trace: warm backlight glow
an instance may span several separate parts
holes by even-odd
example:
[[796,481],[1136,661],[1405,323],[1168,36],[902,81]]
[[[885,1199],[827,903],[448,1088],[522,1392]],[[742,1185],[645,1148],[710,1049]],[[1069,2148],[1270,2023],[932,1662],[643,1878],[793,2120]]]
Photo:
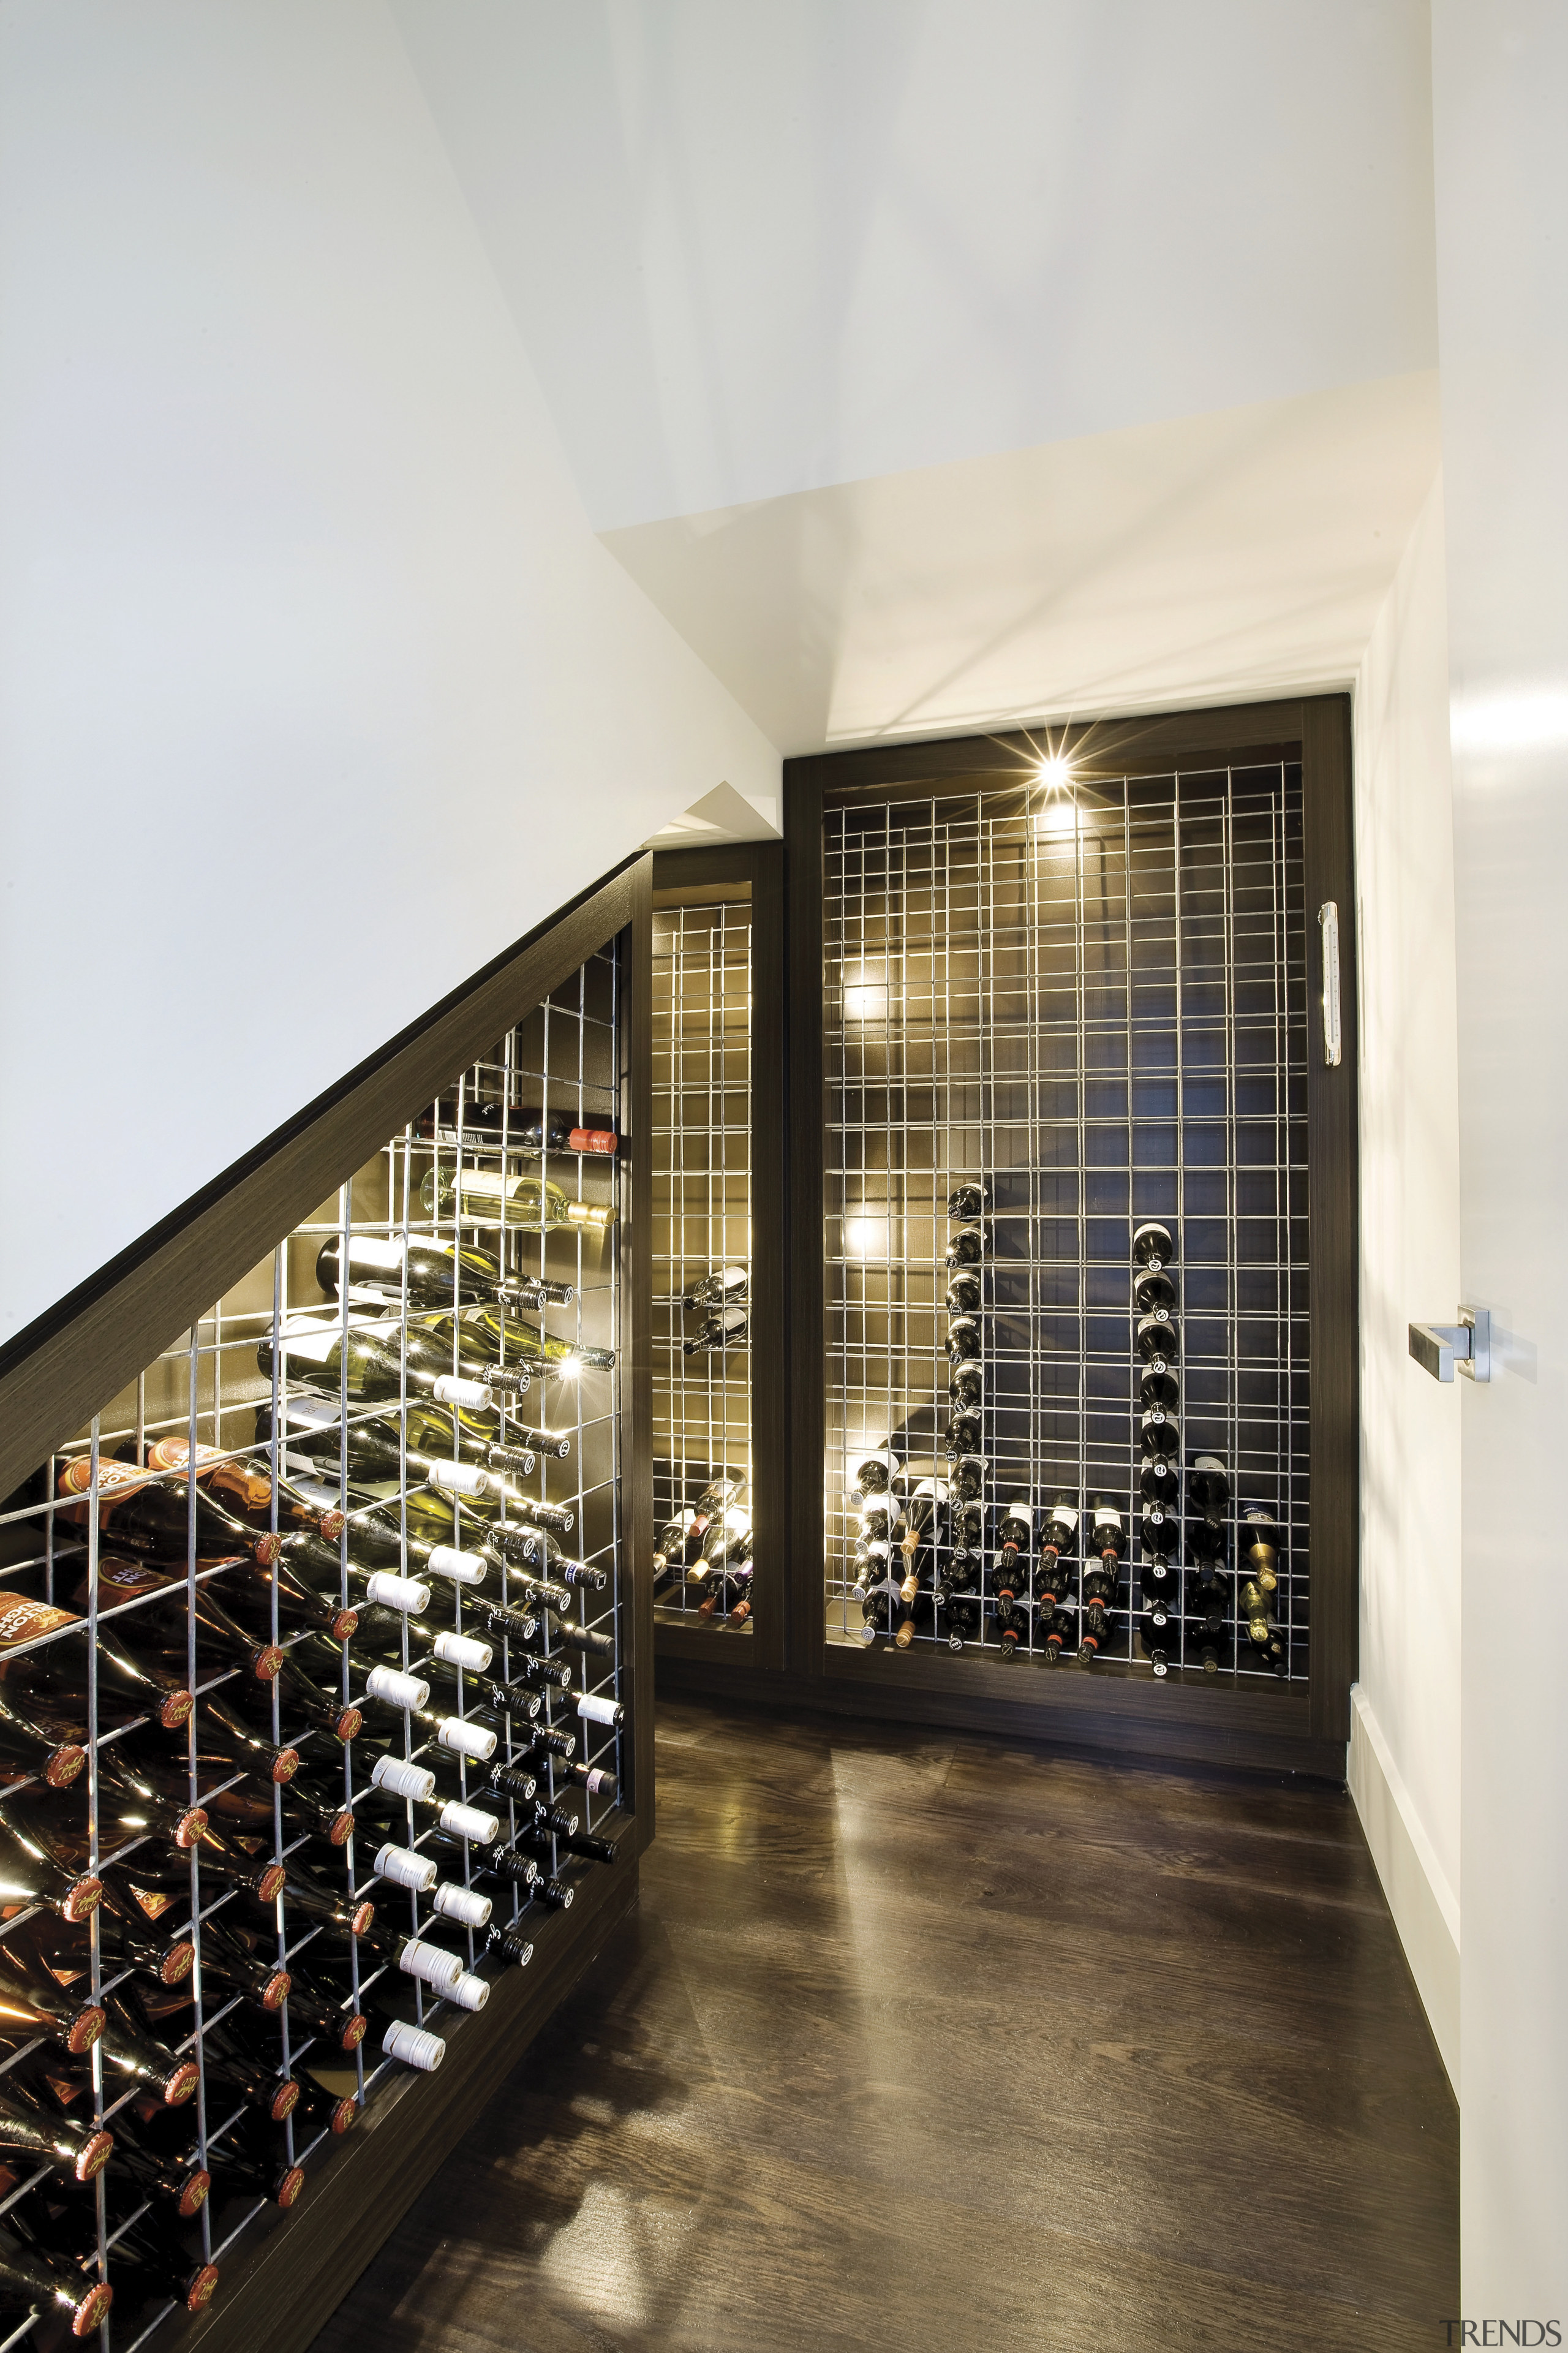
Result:
[[1052,755],[1041,761],[1037,772],[1037,781],[1050,792],[1061,791],[1070,783],[1072,772],[1069,761],[1064,755]]

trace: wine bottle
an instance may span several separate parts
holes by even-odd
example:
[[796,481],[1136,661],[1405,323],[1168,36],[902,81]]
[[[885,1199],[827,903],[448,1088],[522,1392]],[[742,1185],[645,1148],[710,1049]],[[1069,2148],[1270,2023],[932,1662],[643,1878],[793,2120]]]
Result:
[[208,2162],[215,2199],[260,2200],[289,2211],[299,2201],[307,2185],[303,2168],[290,2162],[275,2136],[248,2128],[248,2118],[242,2117],[215,2147],[209,2145]]
[[1146,1612],[1139,1624],[1139,1639],[1142,1655],[1150,1665],[1156,1680],[1165,1679],[1171,1667],[1177,1663],[1176,1641],[1173,1623],[1167,1616],[1157,1621],[1152,1613]]
[[1131,1257],[1135,1264],[1157,1271],[1171,1264],[1175,1257],[1175,1245],[1170,1229],[1160,1221],[1149,1221],[1139,1226],[1132,1234]]
[[[260,1535],[217,1502],[201,1482],[182,1475],[172,1481],[155,1476],[136,1466],[100,1456],[98,1513],[100,1531],[108,1535],[115,1550],[184,1564],[189,1556],[193,1527],[196,1556],[224,1557],[247,1551],[263,1560],[274,1557],[279,1539],[273,1534]],[[57,1495],[67,1499],[61,1517],[84,1525],[91,1508],[91,1458],[83,1455],[61,1466],[57,1482]]]
[[1165,1511],[1174,1511],[1181,1500],[1181,1475],[1178,1464],[1170,1456],[1153,1456],[1144,1460],[1140,1472],[1140,1493],[1145,1506],[1157,1506]]
[[982,1333],[979,1320],[974,1315],[960,1315],[951,1319],[946,1337],[946,1350],[951,1365],[955,1366],[979,1359],[982,1346]]
[[269,1730],[258,1730],[229,1704],[229,1686],[206,1691],[197,1725],[196,1746],[200,1769],[222,1779],[241,1771],[258,1779],[282,1786],[290,1780],[299,1765],[299,1751],[291,1746],[279,1746],[271,1740]]
[[[300,1575],[290,1550],[313,1540],[292,1535],[285,1539],[279,1557],[268,1566],[256,1565],[252,1576],[226,1579],[226,1596],[235,1617],[251,1627],[270,1631],[275,1601],[279,1629],[288,1633],[319,1629],[338,1644],[352,1641],[357,1625],[357,1611],[326,1599]],[[329,1553],[335,1571],[338,1561]]]
[[205,1997],[216,2005],[235,1995],[261,2010],[272,2014],[280,2009],[290,1989],[290,1974],[230,1927],[226,1915],[208,1917],[202,1928],[200,1969]]
[[[345,1744],[357,1736],[363,1722],[359,1709],[315,1683],[290,1653],[284,1653],[277,1682],[283,1710]],[[270,1727],[270,1703],[254,1684],[241,1680],[231,1686],[242,1715],[248,1715],[255,1725]]]
[[[398,1320],[351,1326],[345,1334],[340,1322],[300,1321],[284,1328],[280,1356],[289,1382],[341,1399],[345,1385],[351,1405],[407,1398],[485,1411],[527,1389],[531,1377],[524,1367],[501,1368],[460,1349],[455,1363],[450,1343],[444,1346],[421,1326]],[[258,1346],[258,1362],[264,1374],[273,1371],[273,1349],[269,1336]]]
[[[273,1514],[276,1507],[276,1532],[281,1535],[299,1529],[333,1539],[341,1531],[342,1514],[335,1507],[320,1508],[286,1481],[273,1479],[268,1463],[246,1454],[226,1453],[217,1449],[198,1445],[195,1452],[197,1482],[238,1520],[262,1535],[273,1532]],[[165,1473],[184,1473],[190,1460],[190,1446],[185,1439],[164,1437],[148,1448],[147,1468]]]
[[984,1375],[983,1366],[976,1359],[967,1359],[954,1364],[950,1377],[949,1390],[950,1403],[966,1410],[977,1411],[984,1406]]
[[[99,1561],[99,1608],[118,1612],[112,1621],[120,1645],[152,1673],[159,1662],[177,1673],[187,1662],[189,1625],[194,1620],[199,1677],[238,1667],[244,1678],[269,1684],[280,1669],[282,1651],[240,1624],[224,1605],[227,1580],[205,1575],[193,1586],[153,1561],[104,1554]],[[120,1605],[132,1602],[139,1606],[121,1611]],[[85,1606],[87,1596],[78,1595],[79,1606]]]
[[[255,1894],[261,1902],[272,1902],[282,1884],[283,1867],[265,1855],[250,1852],[226,1831],[220,1831],[209,1821],[194,1843],[204,1878],[209,1878],[218,1886],[236,1886]],[[132,1875],[138,1889],[166,1892],[177,1897],[189,1893],[189,1858],[183,1850],[149,1841],[138,1850],[131,1860]]]
[[58,1856],[36,1833],[33,1823],[36,1811],[22,1796],[0,1799],[0,1905],[7,1908],[37,1904],[47,1905],[72,1925],[86,1921],[100,1899],[103,1885],[99,1875],[82,1871]]
[[[348,1241],[347,1275],[353,1292],[401,1305],[406,1286],[407,1305],[414,1311],[452,1310],[464,1302],[489,1302],[523,1286],[510,1283],[500,1261],[486,1251],[430,1238],[376,1238],[353,1234]],[[342,1238],[333,1234],[324,1241],[318,1254],[315,1270],[318,1285],[328,1298],[338,1298]]]
[[1102,1503],[1097,1503],[1094,1508],[1091,1546],[1099,1563],[1098,1574],[1108,1579],[1110,1591],[1114,1592],[1120,1571],[1119,1565],[1126,1548],[1125,1531],[1119,1509]]
[[[107,2283],[90,2279],[82,2270],[51,2263],[41,2252],[24,2245],[12,2235],[0,2236],[0,2308],[11,2314],[53,2313],[68,2320],[74,2338],[96,2336],[110,2309],[114,2292]],[[8,2209],[8,2221],[16,2211]]]
[[[335,1402],[309,1393],[292,1391],[282,1402],[279,1412],[290,1461],[312,1461],[331,1470],[341,1470],[346,1459],[348,1477],[361,1482],[402,1482],[405,1475],[475,1501],[491,1493],[496,1479],[488,1470],[405,1445],[397,1416],[384,1416],[352,1422],[345,1432]],[[264,1405],[257,1410],[258,1431],[269,1435],[273,1420],[272,1408]],[[350,1517],[350,1546],[353,1551],[356,1518]]]
[[152,2208],[121,2229],[109,2254],[115,2284],[142,2305],[172,2299],[192,2314],[205,2309],[211,2302],[219,2283],[219,2268],[190,2251],[183,2242],[176,2230],[164,2223],[156,2209]]
[[1224,1584],[1200,1574],[1189,1579],[1187,1611],[1189,1618],[1207,1634],[1218,1635],[1227,1628],[1230,1617],[1229,1594]]
[[1073,1575],[1071,1565],[1056,1546],[1047,1546],[1042,1552],[1040,1565],[1035,1573],[1033,1583],[1034,1599],[1045,1620],[1059,1608],[1068,1603],[1071,1596]]
[[426,1172],[419,1197],[426,1217],[439,1219],[454,1218],[461,1223],[532,1232],[577,1229],[602,1236],[615,1221],[616,1209],[571,1198],[554,1182],[531,1174],[508,1174],[499,1169],[443,1164]]
[[1245,1557],[1253,1577],[1265,1595],[1271,1595],[1278,1588],[1278,1563],[1281,1532],[1272,1514],[1260,1505],[1243,1506],[1240,1534],[1246,1544]]
[[1180,1525],[1173,1512],[1158,1502],[1143,1504],[1141,1525],[1142,1552],[1141,1575],[1146,1587],[1168,1585],[1173,1576],[1172,1563],[1179,1554],[1181,1540]]
[[1219,1519],[1189,1517],[1185,1531],[1188,1549],[1194,1560],[1209,1575],[1217,1575],[1224,1565],[1227,1549],[1227,1530],[1226,1523]]
[[1162,1270],[1146,1268],[1137,1275],[1133,1286],[1133,1303],[1142,1315],[1159,1310],[1173,1315],[1177,1306],[1176,1286],[1171,1276]]
[[1263,1647],[1268,1643],[1272,1626],[1269,1599],[1255,1580],[1248,1578],[1242,1583],[1238,1599],[1241,1616],[1247,1622],[1249,1640],[1257,1646]]
[[962,1651],[966,1641],[976,1638],[980,1630],[983,1609],[982,1597],[966,1575],[963,1581],[938,1587],[936,1596],[939,1632],[944,1633],[949,1650],[955,1654]]
[[1234,1647],[1227,1629],[1211,1630],[1205,1626],[1189,1633],[1186,1649],[1187,1662],[1197,1667],[1207,1676],[1215,1676],[1234,1665]]
[[[543,1332],[542,1328],[504,1311],[500,1304],[483,1304],[461,1309],[454,1324],[461,1343],[479,1357],[499,1361],[515,1359],[524,1367],[543,1374],[573,1375],[581,1369],[612,1369],[616,1362],[614,1351],[578,1341],[566,1341]],[[451,1342],[454,1318],[443,1315],[431,1328],[433,1336]]]
[[1142,1414],[1140,1426],[1140,1451],[1144,1458],[1173,1456],[1180,1447],[1180,1432],[1175,1419],[1157,1405],[1147,1409]]
[[1199,1454],[1194,1458],[1189,1475],[1189,1494],[1194,1506],[1207,1519],[1222,1520],[1228,1510],[1231,1495],[1230,1481],[1223,1464],[1213,1454]]
[[988,1183],[981,1179],[963,1180],[948,1197],[946,1209],[949,1218],[974,1219],[983,1216],[991,1203],[991,1190]]
[[352,2052],[359,2047],[368,2029],[368,2017],[353,2002],[346,1954],[340,1958],[318,1944],[310,1947],[312,1968],[293,1967],[289,2003],[291,2039],[301,2028],[333,2050]]
[[[136,2201],[152,2200],[181,2223],[194,2219],[205,2204],[211,2187],[211,2176],[198,2161],[198,2149],[191,2139],[188,2117],[135,2098],[115,2113],[114,2173],[130,2180]],[[154,2119],[182,2126],[176,2141],[166,2145]]]
[[207,2082],[209,2105],[225,2102],[224,2114],[237,2101],[274,2125],[281,2124],[294,2111],[300,2095],[299,2081],[280,2076],[271,2065],[263,2063],[240,2028],[242,2013],[229,2010],[215,2021],[205,2021],[202,2040],[204,2069]]
[[744,1304],[747,1301],[749,1290],[749,1271],[743,1267],[728,1265],[705,1274],[689,1286],[681,1298],[680,1304],[687,1311],[708,1305]]
[[1027,1623],[1018,1605],[1027,1574],[1028,1555],[1033,1543],[1034,1507],[1027,1498],[1016,1499],[1005,1507],[998,1530],[999,1544],[994,1575],[994,1614],[1004,1661],[1014,1656]]
[[1075,1625],[1071,1612],[1059,1607],[1055,1611],[1043,1614],[1037,1624],[1037,1651],[1043,1665],[1054,1668],[1064,1655],[1070,1654],[1075,1649]]
[[363,1823],[365,1834],[384,1843],[384,1821],[405,1817],[409,1804],[429,1809],[446,1833],[482,1847],[495,1842],[500,1832],[500,1818],[494,1812],[441,1790],[430,1767],[384,1756],[373,1769],[372,1788],[356,1794],[353,1810],[356,1824]]
[[1086,1668],[1109,1649],[1114,1631],[1114,1617],[1107,1600],[1088,1598],[1086,1579],[1086,1598],[1081,1615],[1079,1645],[1079,1657]]
[[945,1252],[945,1264],[950,1270],[978,1266],[991,1249],[993,1238],[989,1222],[962,1226],[950,1237]]
[[107,2020],[102,2005],[81,1998],[84,1989],[64,1983],[38,1956],[29,1938],[8,1934],[9,1924],[0,1929],[0,2037],[17,2041],[42,2034],[60,2043],[76,2057],[85,2054],[101,2036]]
[[698,1333],[682,1340],[682,1353],[688,1356],[701,1353],[721,1353],[749,1345],[749,1314],[745,1305],[731,1303],[711,1309]]
[[1139,1356],[1147,1365],[1164,1369],[1176,1361],[1178,1355],[1177,1326],[1168,1307],[1158,1306],[1139,1317],[1135,1329],[1135,1344]]
[[950,1414],[944,1442],[944,1450],[950,1466],[968,1457],[981,1459],[982,1437],[982,1422],[979,1414],[955,1411]]
[[963,1265],[953,1271],[946,1286],[944,1303],[950,1313],[974,1314],[982,1308],[984,1294],[983,1277],[976,1269]]
[[950,1491],[955,1503],[968,1503],[984,1497],[988,1467],[984,1458],[975,1453],[956,1458],[951,1468]]
[[1169,1414],[1174,1415],[1179,1403],[1180,1390],[1176,1375],[1162,1361],[1144,1365],[1140,1375],[1139,1389],[1140,1404],[1146,1409],[1159,1407]]
[[889,1451],[881,1450],[853,1457],[848,1467],[852,1493],[863,1498],[888,1494],[898,1468],[897,1460]]
[[905,1508],[906,1532],[900,1546],[905,1561],[906,1572],[901,1590],[905,1602],[912,1600],[917,1586],[917,1560],[921,1543],[929,1538],[934,1541],[939,1514],[947,1504],[949,1493],[948,1482],[938,1479],[923,1479],[917,1484]]
[[533,1157],[549,1150],[613,1157],[620,1141],[616,1131],[602,1121],[586,1117],[579,1124],[565,1111],[485,1099],[465,1092],[460,1108],[457,1094],[439,1097],[415,1124],[417,1134],[447,1142],[472,1141],[496,1149],[505,1143],[505,1149]]
[[294,2113],[296,2147],[324,2133],[338,2138],[351,2129],[359,2117],[359,2105],[353,2096],[340,2096],[307,2073],[300,2078],[300,2098]]
[[666,1522],[658,1537],[652,1558],[652,1564],[656,1584],[666,1581],[677,1567],[684,1566],[695,1521],[695,1512],[689,1506],[683,1506],[680,1511]]
[[[99,2043],[106,2071],[132,2077],[171,2107],[184,2104],[195,2092],[200,2075],[195,2059],[182,2057],[149,2030],[145,2018],[155,1995],[138,1987],[132,1998],[130,1983],[106,1991],[100,1999],[105,2020]],[[184,1998],[183,1989],[156,1989],[163,2001],[172,2006]]]

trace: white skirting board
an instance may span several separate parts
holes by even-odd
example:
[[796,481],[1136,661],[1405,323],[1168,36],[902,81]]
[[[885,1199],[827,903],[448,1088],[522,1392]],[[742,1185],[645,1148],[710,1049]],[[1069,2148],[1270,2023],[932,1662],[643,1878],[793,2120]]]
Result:
[[1376,1717],[1360,1685],[1352,1690],[1352,1725],[1348,1754],[1348,1783],[1409,1965],[1456,2096],[1458,2092],[1460,1993],[1459,1906],[1413,1805]]

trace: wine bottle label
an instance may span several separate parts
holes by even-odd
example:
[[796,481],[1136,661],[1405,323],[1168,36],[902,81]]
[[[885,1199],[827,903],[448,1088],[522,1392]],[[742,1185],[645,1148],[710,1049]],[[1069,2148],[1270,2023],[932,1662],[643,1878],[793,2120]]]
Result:
[[430,2031],[402,2021],[394,2021],[386,2027],[382,2046],[384,2053],[422,2072],[435,2072],[446,2055],[446,2045],[441,2038]]
[[0,1608],[0,1650],[11,1649],[63,1628],[82,1622],[75,1614],[40,1601],[19,1600]]
[[492,1393],[488,1386],[480,1382],[454,1376],[442,1375],[436,1379],[432,1393],[437,1403],[479,1411],[489,1411],[493,1404]]
[[442,1722],[437,1736],[439,1744],[451,1752],[488,1763],[494,1754],[498,1738],[494,1732],[456,1718],[447,1718]]
[[475,1465],[458,1462],[437,1461],[431,1464],[428,1473],[429,1483],[438,1489],[461,1494],[482,1496],[490,1493],[491,1482],[488,1473]]
[[387,1756],[378,1757],[372,1770],[371,1778],[373,1785],[385,1789],[397,1796],[420,1801],[428,1799],[435,1790],[435,1776],[431,1771],[410,1762]]
[[389,1843],[383,1846],[377,1854],[373,1867],[377,1875],[386,1878],[394,1883],[424,1894],[436,1883],[438,1873],[435,1862],[410,1850]]
[[429,1572],[465,1585],[477,1585],[484,1580],[487,1564],[482,1555],[464,1552],[447,1545],[438,1545],[432,1547],[422,1565]]
[[435,1656],[445,1662],[478,1672],[488,1669],[494,1655],[492,1646],[480,1641],[444,1630],[437,1638],[433,1647]]
[[489,1998],[490,1988],[487,1980],[464,1970],[455,1985],[446,1990],[445,1999],[460,2008],[472,2011],[482,2010]]
[[366,1579],[366,1596],[371,1602],[421,1618],[431,1605],[431,1588],[424,1583],[384,1571],[373,1571]]
[[429,1700],[429,1684],[422,1679],[384,1665],[377,1665],[366,1678],[366,1691],[372,1696],[405,1709],[422,1709]]
[[[282,1409],[288,1426],[303,1430],[329,1430],[337,1427],[340,1418],[338,1405],[331,1400],[295,1391],[284,1399]],[[314,1467],[307,1460],[306,1470]]]
[[444,1993],[463,1974],[463,1963],[459,1957],[416,1937],[409,1941],[398,1955],[399,1966],[404,1972]]
[[[341,1325],[312,1323],[284,1327],[280,1335],[281,1349],[289,1358],[300,1363],[325,1366],[342,1336]],[[289,1399],[290,1409],[296,1400]]]
[[623,1720],[624,1709],[615,1699],[585,1693],[577,1699],[576,1713],[580,1718],[610,1725],[617,1725]]
[[481,1928],[489,1924],[492,1908],[490,1900],[474,1891],[448,1883],[441,1883],[436,1887],[431,1899],[433,1908],[443,1916],[450,1917],[469,1927]]
[[613,1797],[615,1789],[615,1776],[600,1768],[593,1767],[588,1770],[584,1778],[584,1786],[591,1795],[605,1794]]
[[[272,1495],[272,1481],[263,1462],[225,1455],[220,1450],[198,1444],[195,1453],[198,1473],[207,1487],[229,1500],[239,1512],[265,1509]],[[165,1437],[149,1450],[148,1461],[151,1469],[167,1472],[184,1471],[191,1457],[187,1440]]]
[[441,1827],[451,1834],[481,1845],[492,1843],[500,1833],[500,1824],[497,1817],[480,1809],[451,1799],[444,1805],[438,1818]]
[[404,1245],[401,1240],[354,1236],[350,1243],[349,1255],[351,1271],[357,1272],[362,1271],[400,1274],[404,1261]]

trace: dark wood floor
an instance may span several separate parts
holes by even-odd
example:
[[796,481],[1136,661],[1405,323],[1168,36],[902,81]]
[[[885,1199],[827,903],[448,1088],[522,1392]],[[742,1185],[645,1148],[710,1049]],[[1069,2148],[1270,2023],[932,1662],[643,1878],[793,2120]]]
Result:
[[670,2348],[718,2352],[1121,2353],[1431,2348],[1457,2309],[1457,2113],[1347,1798],[1331,1792],[1127,1771],[961,1736],[787,1725],[670,1704],[660,1710],[658,1837],[643,1867],[643,1905],[319,2337],[312,2353],[604,2353]]

